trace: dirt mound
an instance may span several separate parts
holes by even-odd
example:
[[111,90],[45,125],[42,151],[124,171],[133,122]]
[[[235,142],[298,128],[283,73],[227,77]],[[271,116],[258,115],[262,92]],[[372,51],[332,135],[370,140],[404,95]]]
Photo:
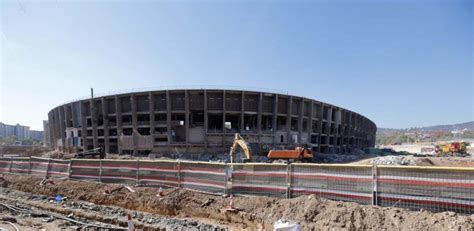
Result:
[[[129,209],[163,215],[178,217],[190,217],[222,224],[231,224],[239,229],[255,230],[264,227],[265,230],[271,230],[273,223],[280,219],[285,219],[298,222],[302,225],[304,230],[363,230],[367,229],[374,230],[473,230],[474,224],[474,215],[468,216],[449,212],[439,213],[433,213],[426,211],[412,211],[396,208],[385,208],[361,205],[354,203],[332,201],[318,198],[313,195],[289,199],[278,199],[266,197],[234,197],[234,206],[242,210],[236,213],[221,213],[222,209],[227,207],[230,199],[214,195],[210,195],[182,189],[164,189],[161,194],[158,188],[141,188],[133,187],[133,192],[118,185],[109,185],[92,182],[65,180],[56,180],[53,184],[39,185],[41,178],[31,176],[5,175],[5,179],[9,182],[8,188],[50,196],[61,195],[72,199],[88,201],[96,204],[117,206]],[[121,188],[112,192],[117,186]]]

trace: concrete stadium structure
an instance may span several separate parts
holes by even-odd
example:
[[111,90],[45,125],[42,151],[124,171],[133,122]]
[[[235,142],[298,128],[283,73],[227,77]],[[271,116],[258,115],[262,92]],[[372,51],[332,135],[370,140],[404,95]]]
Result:
[[302,97],[264,92],[214,89],[181,89],[177,90],[162,90],[111,95],[76,101],[59,106],[51,110],[48,115],[51,146],[59,150],[71,152],[99,147],[103,147],[107,153],[136,154],[185,152],[190,153],[217,153],[228,152],[235,133],[239,133],[249,142],[256,153],[273,148],[292,148],[298,145],[308,145],[314,152],[329,153],[351,153],[357,148],[361,149],[374,146],[375,142],[376,125],[372,121],[361,115],[333,105]]

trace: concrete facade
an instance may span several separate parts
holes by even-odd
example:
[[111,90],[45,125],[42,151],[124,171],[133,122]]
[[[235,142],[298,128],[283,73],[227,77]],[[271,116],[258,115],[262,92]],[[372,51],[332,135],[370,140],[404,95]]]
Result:
[[107,153],[136,154],[189,152],[187,153],[213,153],[228,152],[234,133],[239,133],[249,142],[256,153],[274,148],[292,148],[298,145],[307,145],[317,152],[328,153],[351,153],[357,148],[361,149],[374,146],[375,142],[376,125],[364,116],[336,106],[303,97],[262,92],[213,89],[190,89],[188,90],[166,90],[146,92],[138,92],[116,95],[111,95],[64,104],[53,109],[48,113],[49,139],[52,147],[70,152],[99,147],[104,147]]

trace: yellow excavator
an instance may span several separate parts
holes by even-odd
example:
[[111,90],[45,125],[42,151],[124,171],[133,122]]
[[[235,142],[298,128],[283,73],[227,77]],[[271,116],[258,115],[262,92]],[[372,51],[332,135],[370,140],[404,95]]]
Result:
[[240,146],[244,153],[245,157],[242,161],[243,162],[248,162],[252,161],[252,151],[250,147],[247,142],[243,139],[239,133],[235,133],[234,140],[232,146],[231,145],[229,156],[230,154],[230,160],[233,164],[236,159],[237,148]]

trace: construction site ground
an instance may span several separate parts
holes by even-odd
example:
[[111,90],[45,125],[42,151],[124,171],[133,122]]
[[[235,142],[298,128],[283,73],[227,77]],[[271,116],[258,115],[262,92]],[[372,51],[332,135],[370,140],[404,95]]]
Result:
[[[0,203],[20,208],[19,212],[0,205],[0,227],[14,231],[12,224],[22,230],[59,230],[75,230],[85,225],[126,227],[127,214],[131,214],[136,227],[151,230],[271,230],[275,221],[283,219],[299,223],[304,230],[474,230],[474,215],[465,215],[449,212],[433,213],[425,210],[415,211],[391,207],[379,207],[346,202],[325,200],[312,195],[289,199],[281,199],[254,196],[250,197],[237,196],[232,200],[237,211],[224,212],[229,205],[230,198],[181,189],[171,188],[164,189],[145,187],[134,187],[130,190],[120,185],[62,179],[54,180],[54,184],[39,185],[43,178],[32,176],[5,174],[0,179]],[[54,198],[59,195],[68,199],[57,203]],[[61,219],[61,216],[83,222],[83,224]]]

